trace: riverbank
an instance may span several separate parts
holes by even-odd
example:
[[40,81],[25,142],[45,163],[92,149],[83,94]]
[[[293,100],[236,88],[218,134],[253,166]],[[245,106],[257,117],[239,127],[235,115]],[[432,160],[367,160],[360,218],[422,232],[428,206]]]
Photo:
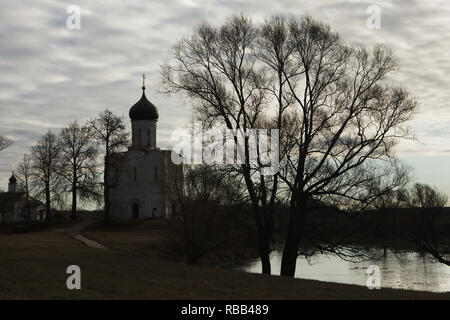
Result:
[[[20,234],[0,235],[0,299],[7,299],[450,299],[450,293],[443,294],[390,289],[372,290],[359,286],[251,274],[208,266],[194,266],[183,263],[164,260],[151,257],[135,252],[128,252],[111,248],[104,250],[90,248],[64,234],[50,231],[41,231],[32,233]],[[73,263],[81,267],[81,290],[67,290],[66,285],[67,276],[66,268]]]

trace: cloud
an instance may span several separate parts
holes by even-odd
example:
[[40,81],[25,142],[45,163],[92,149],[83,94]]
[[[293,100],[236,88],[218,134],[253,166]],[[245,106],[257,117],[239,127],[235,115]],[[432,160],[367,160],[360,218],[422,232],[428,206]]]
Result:
[[[93,117],[103,108],[107,107],[119,114],[127,115],[129,109],[140,97],[140,74],[147,73],[148,98],[159,107],[158,138],[160,146],[171,147],[170,134],[174,128],[188,126],[191,108],[178,96],[167,97],[157,93],[160,65],[175,42],[202,20],[218,24],[231,14],[238,12],[249,14],[257,23],[272,14],[281,13],[292,15],[310,14],[330,24],[345,40],[370,44],[379,42],[388,43],[398,55],[401,68],[392,78],[394,82],[405,87],[419,99],[421,106],[420,111],[411,125],[421,143],[404,143],[399,146],[399,154],[449,155],[450,132],[448,128],[450,92],[447,85],[450,81],[450,57],[447,53],[450,47],[450,4],[444,1],[392,0],[388,1],[270,0],[223,0],[107,1],[80,0],[73,3],[45,0],[39,2],[28,0],[23,1],[3,0],[0,16],[0,133],[16,140],[13,147],[0,153],[0,187],[5,187],[12,163],[17,163],[33,143],[50,128],[56,130],[74,119],[82,121]],[[73,4],[80,5],[82,14],[80,31],[66,29],[67,7]],[[381,12],[381,30],[369,30],[366,26],[368,5],[379,5]]]

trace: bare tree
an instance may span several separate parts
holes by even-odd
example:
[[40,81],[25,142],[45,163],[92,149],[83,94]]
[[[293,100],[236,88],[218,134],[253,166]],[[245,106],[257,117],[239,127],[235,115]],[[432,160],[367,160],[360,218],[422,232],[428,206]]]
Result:
[[[183,235],[183,241],[185,245],[188,261],[190,263],[196,263],[198,259],[211,251],[227,244],[232,236],[232,229],[230,227],[234,222],[230,213],[233,208],[238,207],[246,203],[248,199],[245,193],[245,187],[242,186],[241,177],[234,172],[225,172],[219,168],[209,165],[193,165],[184,169],[183,191],[173,190],[180,194],[179,201],[182,205],[181,220],[182,231],[177,233]],[[175,188],[180,187],[176,185]]]
[[110,205],[109,192],[110,182],[108,181],[109,177],[109,171],[111,163],[111,157],[113,153],[127,145],[129,141],[129,134],[126,132],[123,118],[113,114],[110,110],[106,109],[100,113],[96,118],[90,121],[90,125],[92,128],[94,136],[100,145],[101,144],[104,148],[104,160],[103,183],[104,212],[105,216],[105,222],[110,222]]
[[420,183],[415,183],[409,190],[405,190],[399,197],[398,202],[409,211],[409,215],[413,221],[412,226],[408,227],[403,233],[404,238],[411,243],[416,250],[430,254],[436,261],[450,266],[450,239],[448,236],[448,212],[444,208],[448,202],[448,197],[434,188],[428,185]]
[[12,145],[13,141],[12,140],[7,138],[3,136],[0,136],[0,151],[1,151],[7,148]]
[[[217,28],[205,23],[198,26],[191,35],[181,40],[173,49],[171,60],[164,65],[162,70],[163,84],[165,91],[169,93],[176,92],[184,93],[194,102],[195,112],[199,119],[209,128],[215,125],[219,127],[233,130],[239,132],[245,132],[249,129],[260,128],[262,123],[270,123],[276,126],[279,122],[266,119],[263,112],[267,109],[267,80],[263,66],[257,63],[255,54],[258,31],[248,18],[241,15],[236,15],[227,20],[221,27]],[[253,209],[253,214],[257,227],[257,243],[262,265],[262,273],[271,273],[270,259],[269,255],[272,249],[273,217],[273,208],[277,191],[277,175],[267,176],[262,174],[263,164],[252,165],[250,161],[250,152],[249,137],[245,136],[243,149],[244,163],[231,166],[242,175]]]
[[[270,205],[277,195],[278,179],[282,180],[290,195],[290,218],[282,260],[281,275],[294,276],[299,248],[309,201],[314,199],[346,208],[348,202],[355,203],[372,201],[367,192],[361,192],[369,181],[380,178],[369,169],[393,157],[393,148],[398,140],[409,135],[405,124],[415,111],[417,103],[405,90],[388,85],[386,81],[388,74],[396,69],[397,63],[392,51],[387,47],[379,45],[370,50],[362,45],[348,46],[328,26],[309,17],[289,20],[279,16],[271,18],[258,29],[246,17],[234,16],[219,29],[204,23],[197,27],[192,35],[179,42],[172,53],[173,61],[163,67],[163,82],[169,92],[185,92],[194,102],[196,111],[209,126],[216,124],[232,129],[246,129],[269,123],[280,130],[282,171],[270,178],[270,182],[266,184],[267,178],[259,174],[260,167],[253,167],[247,162],[240,167],[253,206],[258,228],[258,244],[264,272],[270,271],[268,258],[271,223]],[[276,117],[269,117],[269,110],[275,111]],[[244,153],[248,155],[248,143]]]
[[33,172],[32,163],[32,159],[30,154],[24,154],[22,161],[17,165],[16,175],[18,180],[18,184],[19,190],[23,191],[25,194],[27,213],[28,219],[31,219],[30,197],[30,193],[32,188]]
[[60,131],[59,138],[61,157],[57,172],[61,177],[61,186],[64,191],[71,193],[72,200],[71,209],[71,219],[77,219],[77,202],[78,198],[85,200],[96,200],[100,194],[98,191],[96,165],[97,148],[93,136],[93,129],[89,126],[80,125],[75,121]]
[[36,186],[36,196],[45,200],[45,208],[46,218],[49,222],[52,218],[51,216],[52,200],[60,200],[60,194],[59,189],[60,177],[56,171],[60,163],[61,151],[57,136],[49,130],[32,148],[31,155],[34,185]]
[[[237,15],[219,30],[205,24],[197,28],[192,36],[183,40],[176,46],[173,55],[177,65],[166,65],[163,70],[164,84],[172,91],[186,92],[196,103],[196,110],[209,125],[220,123],[232,129],[248,129],[264,122],[262,114],[267,101],[267,92],[276,98],[277,114],[275,127],[282,129],[283,146],[282,155],[286,155],[284,173],[274,176],[272,188],[265,188],[264,176],[259,180],[254,178],[252,167],[247,163],[241,167],[254,208],[258,227],[260,252],[264,272],[271,269],[267,264],[268,240],[271,216],[264,213],[267,189],[272,191],[270,199],[275,199],[278,177],[282,178],[291,193],[291,216],[288,235],[283,256],[282,275],[293,275],[301,236],[301,230],[308,200],[314,197],[336,202],[342,199],[358,201],[361,188],[368,180],[378,178],[368,171],[366,161],[391,157],[395,140],[408,134],[401,125],[409,119],[417,104],[404,90],[384,86],[383,81],[387,74],[395,68],[395,60],[389,49],[378,46],[371,52],[362,46],[348,47],[328,27],[309,18],[291,22],[277,16],[264,24],[259,35],[248,19]],[[255,58],[266,64],[269,68],[258,69]]]
[[395,57],[389,48],[378,44],[371,50],[362,45],[348,46],[341,39],[338,34],[331,31],[330,27],[309,17],[298,20],[290,20],[285,27],[289,30],[289,41],[292,52],[289,62],[283,71],[287,84],[286,97],[295,100],[286,119],[298,125],[286,135],[284,148],[288,149],[284,170],[280,176],[289,187],[291,194],[289,227],[282,258],[281,274],[285,276],[294,276],[298,251],[302,238],[302,230],[310,198],[341,205],[344,209],[347,202],[367,202],[367,194],[360,189],[368,182],[380,178],[370,168],[380,162],[394,157],[393,148],[399,139],[409,137],[405,124],[412,116],[416,109],[417,103],[404,89],[393,87],[387,84],[386,79],[388,74],[396,69],[397,65]]

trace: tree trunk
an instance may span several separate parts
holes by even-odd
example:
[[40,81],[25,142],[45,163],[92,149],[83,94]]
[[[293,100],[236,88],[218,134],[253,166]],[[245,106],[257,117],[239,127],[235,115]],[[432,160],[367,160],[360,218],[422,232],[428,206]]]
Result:
[[[271,245],[273,233],[273,224],[274,202],[275,192],[272,190],[271,198],[268,205],[266,200],[267,198],[267,189],[266,189],[264,176],[261,177],[262,187],[261,191],[262,195],[262,208],[258,210],[262,213],[262,220],[263,224],[261,228],[262,234],[258,235],[260,244],[260,255],[262,266],[262,274],[271,274],[271,263],[270,261]],[[276,185],[274,183],[274,190],[276,189]]]
[[46,219],[47,221],[51,221],[51,207],[50,200],[50,188],[48,184],[47,184],[45,188],[45,193],[46,201],[45,205]]
[[262,268],[262,273],[265,274],[271,274],[271,270],[270,253],[269,245],[267,242],[266,235],[262,234],[264,233],[259,227],[257,232],[258,242],[258,250],[261,262]]
[[[249,192],[250,197],[257,229],[257,240],[258,252],[261,260],[262,266],[262,274],[271,274],[270,253],[270,246],[271,235],[268,234],[266,214],[261,215],[261,209],[259,205],[258,199],[254,189],[253,182],[252,183],[248,164],[247,166],[243,166],[244,178],[246,183],[247,189]],[[248,146],[245,151],[248,159]],[[264,208],[265,210],[268,208]]]
[[255,205],[254,210],[257,228],[257,238],[258,252],[260,257],[262,268],[262,274],[271,274],[270,251],[270,235],[267,234],[268,229],[267,228],[267,223],[266,219],[263,220],[261,216],[261,210],[263,209]]
[[287,236],[285,242],[285,244],[282,255],[281,270],[280,275],[283,276],[294,277],[295,275],[296,265],[302,234],[305,213],[306,213],[306,200],[301,200],[297,202],[293,200],[290,205],[290,216]]
[[290,216],[287,236],[285,242],[285,244],[282,255],[281,268],[280,276],[285,276],[294,277],[295,273],[297,257],[298,255],[299,244],[297,233],[297,220],[298,218],[295,211],[294,213],[291,207]]
[[72,220],[76,220],[77,218],[77,193],[76,182],[74,182],[72,186],[72,203],[71,214],[71,218]]
[[266,244],[261,244],[263,245],[259,245],[259,253],[262,266],[262,274],[271,274],[271,270],[270,253],[266,246],[264,245]]

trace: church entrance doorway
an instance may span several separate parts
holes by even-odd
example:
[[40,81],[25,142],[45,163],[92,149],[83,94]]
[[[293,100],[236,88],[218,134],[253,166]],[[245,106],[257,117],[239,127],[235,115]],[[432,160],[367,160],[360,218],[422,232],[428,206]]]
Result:
[[133,203],[132,208],[132,219],[139,219],[139,205],[137,203]]

